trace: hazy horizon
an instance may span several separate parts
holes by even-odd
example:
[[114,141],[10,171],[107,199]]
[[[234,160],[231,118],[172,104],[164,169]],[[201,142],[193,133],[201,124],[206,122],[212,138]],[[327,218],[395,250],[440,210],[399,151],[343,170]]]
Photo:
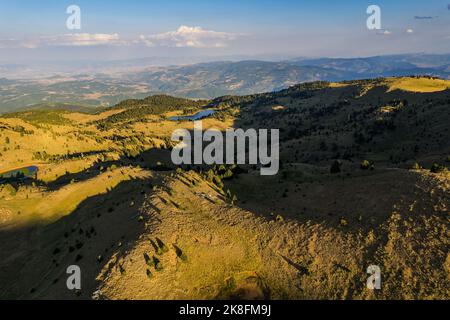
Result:
[[[373,3],[362,1],[348,1],[344,3],[331,3],[282,0],[275,4],[268,1],[219,1],[209,2],[199,1],[162,3],[142,1],[129,1],[125,4],[113,0],[106,4],[99,1],[82,1],[54,3],[50,1],[35,3],[31,1],[12,3],[0,0],[0,63],[26,63],[44,61],[98,60],[105,61],[140,59],[148,57],[163,57],[176,61],[188,56],[191,60],[220,60],[224,57],[238,56],[252,58],[263,56],[278,60],[296,57],[361,57],[421,52],[440,54],[448,52],[450,37],[450,11],[446,0],[432,0],[425,3],[417,0],[402,3],[383,0],[376,3],[381,8],[381,29],[369,30],[365,22],[368,18],[367,7]],[[80,29],[69,30],[65,24],[70,15],[66,11],[69,6],[74,4],[80,8]]]

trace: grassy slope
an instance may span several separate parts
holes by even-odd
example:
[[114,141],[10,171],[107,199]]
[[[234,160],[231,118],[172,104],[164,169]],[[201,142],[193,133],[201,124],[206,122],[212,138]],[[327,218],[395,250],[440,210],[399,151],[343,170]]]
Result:
[[[158,114],[99,132],[95,121],[106,119],[117,111],[95,115],[63,112],[61,122],[37,121],[35,115],[24,114],[0,118],[0,140],[11,139],[0,159],[0,170],[27,164],[39,164],[42,184],[23,186],[14,193],[4,187],[0,194],[0,288],[0,298],[89,298],[100,287],[100,297],[116,299],[121,298],[255,298],[448,298],[449,255],[448,216],[449,173],[431,174],[426,170],[411,171],[386,160],[384,142],[370,152],[362,150],[362,155],[381,155],[375,171],[363,172],[352,161],[344,161],[342,174],[329,175],[329,159],[318,148],[324,133],[314,132],[300,141],[283,140],[282,148],[293,148],[300,151],[299,158],[285,157],[292,164],[284,166],[279,177],[261,178],[256,170],[240,175],[225,185],[238,195],[237,205],[229,205],[222,191],[193,172],[172,176],[170,172],[149,171],[136,166],[167,160],[166,156],[151,153],[144,161],[124,159],[120,154],[127,148],[151,148],[161,145],[176,127],[190,128],[193,124],[169,122]],[[277,97],[278,101],[258,102],[256,112],[269,114],[270,123],[244,108],[239,121],[257,120],[256,125],[281,125],[289,129],[300,116],[303,127],[315,121],[308,113],[293,116],[288,109],[324,105],[359,95],[358,103],[342,106],[336,118],[320,118],[323,125],[347,118],[349,111],[375,100],[384,108],[390,100],[405,97],[405,93],[387,93],[387,86],[369,84],[333,84],[331,88],[310,97]],[[73,262],[82,266],[84,287],[81,293],[68,292],[65,288],[65,267]],[[374,262],[383,269],[383,291],[375,293],[365,290],[366,267]],[[420,137],[433,147],[417,156],[424,160],[437,161],[445,157],[448,144],[437,145],[429,134]],[[63,159],[55,162],[33,160],[32,153],[43,150],[53,155],[96,152],[81,158]],[[438,121],[445,121],[444,105],[431,110],[431,103],[422,118],[437,121],[429,128],[439,130]],[[205,128],[213,127],[223,129],[232,126],[236,119],[227,115],[224,122],[215,118],[202,121]],[[145,263],[144,252],[159,259],[163,268],[160,272]],[[150,241],[158,238],[167,246],[168,252],[158,255]],[[412,129],[400,127],[394,136],[402,142],[401,133]],[[399,88],[410,78],[390,81]],[[184,259],[178,258],[173,243],[181,250]],[[141,133],[148,139],[131,143]],[[344,134],[342,138],[344,148],[351,139]],[[22,266],[20,280],[16,278],[18,265]],[[21,134],[18,125],[33,133]],[[123,144],[114,139],[115,135],[125,138]],[[113,163],[120,168],[104,170]],[[413,95],[414,99],[421,103],[422,96]],[[148,268],[153,276],[149,279],[146,273]],[[410,121],[406,114],[401,121]]]
[[437,92],[446,90],[450,88],[450,82],[447,80],[434,79],[420,78],[404,78],[400,80],[395,80],[390,83],[389,92],[397,89],[405,91],[418,92]]

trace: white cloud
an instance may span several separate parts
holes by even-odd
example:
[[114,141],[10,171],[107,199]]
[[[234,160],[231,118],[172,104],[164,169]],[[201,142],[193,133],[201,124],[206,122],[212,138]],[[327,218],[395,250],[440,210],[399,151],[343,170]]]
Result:
[[238,34],[206,30],[200,27],[180,26],[177,30],[168,32],[151,35],[140,35],[140,41],[148,46],[181,47],[206,48],[215,48],[226,47],[228,42],[234,40],[239,36]]
[[382,29],[378,31],[377,34],[379,35],[383,35],[388,36],[392,34],[392,32],[386,29]]
[[87,46],[104,45],[108,44],[111,45],[117,44],[121,44],[119,35],[117,33],[111,34],[100,34],[78,33],[73,34],[67,34],[59,36],[43,38],[44,42],[49,45],[60,46]]
[[8,38],[6,39],[0,39],[0,48],[4,48],[17,47],[17,40],[12,38]]
[[436,16],[415,16],[414,19],[419,20],[429,20],[434,19],[439,17]]
[[52,36],[43,36],[34,38],[18,39],[0,39],[0,48],[35,48],[49,46],[85,46],[108,45],[126,45],[126,41],[121,41],[119,36],[117,33],[111,34],[103,34],[75,33],[73,34],[68,34]]
[[171,31],[163,33],[148,35],[141,35],[133,40],[129,39],[121,39],[118,33],[107,34],[101,33],[92,34],[90,33],[77,33],[18,39],[0,39],[0,48],[33,48],[55,46],[92,46],[107,45],[122,46],[142,44],[151,47],[180,47],[203,48],[219,48],[226,47],[229,41],[236,39],[239,35],[238,34],[206,30],[200,27],[181,26],[175,31]]
[[414,32],[414,30],[410,28],[406,30],[406,33],[411,34],[415,33]]

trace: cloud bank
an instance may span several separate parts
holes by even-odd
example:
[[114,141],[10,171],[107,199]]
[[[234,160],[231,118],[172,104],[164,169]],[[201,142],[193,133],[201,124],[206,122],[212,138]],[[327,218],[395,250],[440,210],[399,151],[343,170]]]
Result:
[[143,45],[150,47],[170,47],[207,48],[222,48],[227,46],[229,42],[236,39],[239,35],[234,33],[221,32],[204,29],[198,26],[194,27],[181,25],[176,31],[171,31],[157,34],[145,35],[141,35],[135,38],[122,39],[118,33],[107,34],[101,33],[74,33],[59,35],[19,39],[0,39],[0,48],[34,48],[56,46],[92,46],[109,45],[116,46]]
[[200,27],[191,27],[182,25],[175,31],[168,32],[151,35],[141,35],[139,39],[141,42],[150,47],[160,46],[167,47],[181,47],[204,48],[219,48],[226,47],[229,41],[235,40],[238,35],[231,33],[206,30]]
[[437,18],[438,17],[428,16],[415,16],[414,19],[419,20],[429,20]]
[[122,41],[117,33],[111,34],[100,34],[78,33],[68,34],[52,36],[43,36],[35,38],[17,39],[0,39],[0,48],[35,48],[53,46],[86,46],[109,45],[122,45],[126,43]]
[[176,31],[172,31],[150,35],[146,36],[142,34],[139,38],[141,42],[150,47],[154,47],[158,46],[165,47],[176,47],[181,48],[185,47],[196,48],[222,48],[227,46],[228,42],[236,39],[238,35],[233,33],[213,31],[211,30],[206,30],[200,27],[180,26]]

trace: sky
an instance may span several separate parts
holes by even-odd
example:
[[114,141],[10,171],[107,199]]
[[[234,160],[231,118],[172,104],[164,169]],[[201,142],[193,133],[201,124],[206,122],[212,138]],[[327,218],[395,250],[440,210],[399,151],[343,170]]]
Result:
[[[235,56],[274,59],[297,57],[352,57],[422,52],[431,53],[450,53],[450,0],[345,0],[340,1],[264,0],[187,0],[141,1],[53,0],[22,0],[18,1],[0,0],[0,62],[19,63],[24,61],[59,60],[110,60],[155,57],[175,58],[180,57],[215,57],[219,58]],[[369,30],[366,22],[370,15],[366,12],[369,5],[376,5],[381,9],[380,29]],[[69,29],[66,24],[73,11],[67,12],[67,8],[75,4],[80,10],[80,29]]]

